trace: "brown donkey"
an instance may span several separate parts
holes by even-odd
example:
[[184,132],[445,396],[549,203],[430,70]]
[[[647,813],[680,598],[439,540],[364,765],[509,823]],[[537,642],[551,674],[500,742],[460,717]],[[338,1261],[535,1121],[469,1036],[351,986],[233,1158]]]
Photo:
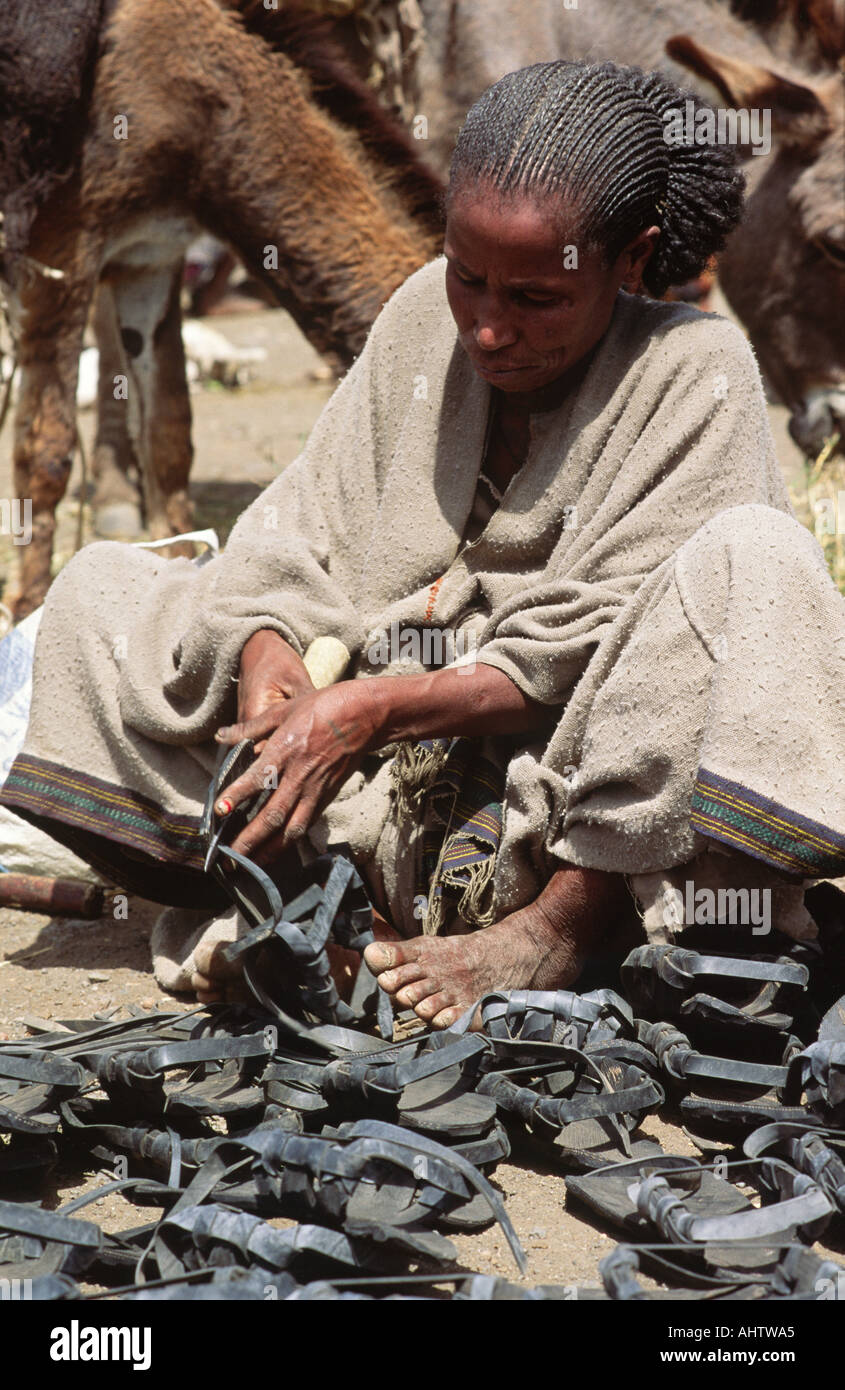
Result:
[[[250,31],[238,14],[209,0],[115,0],[99,27],[79,148],[64,158],[63,178],[52,178],[34,213],[7,215],[7,231],[20,242],[24,223],[26,256],[9,256],[6,269],[21,375],[14,445],[16,492],[32,509],[32,541],[24,546],[14,612],[20,618],[41,602],[49,584],[56,506],[66,488],[75,442],[75,386],[83,333],[98,282],[105,287],[97,313],[107,364],[110,344],[124,359],[116,374],[102,373],[100,444],[107,447],[127,426],[143,482],[148,528],[158,538],[189,528],[190,411],[180,330],[179,287],[183,252],[201,225],[234,246],[250,270],[267,281],[317,349],[347,366],[359,350],[382,303],[411,272],[438,251],[440,182],[417,159],[413,145],[330,50],[320,73],[321,36],[301,20],[285,29],[290,51],[305,59],[311,78],[289,56]],[[62,272],[60,280],[33,272],[32,260]],[[62,138],[54,129],[49,162]]]

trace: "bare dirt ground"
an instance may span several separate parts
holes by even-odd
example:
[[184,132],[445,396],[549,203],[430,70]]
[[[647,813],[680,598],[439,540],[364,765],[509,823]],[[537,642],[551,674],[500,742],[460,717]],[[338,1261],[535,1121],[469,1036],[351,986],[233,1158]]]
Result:
[[[265,310],[213,319],[210,323],[238,345],[266,347],[268,355],[249,384],[235,392],[205,387],[193,395],[196,462],[191,482],[198,526],[217,526],[223,540],[237,514],[296,456],[333,385],[330,381],[314,379],[322,364],[283,312]],[[179,1002],[159,991],[150,969],[149,934],[158,908],[137,899],[131,901],[128,920],[72,921],[0,910],[0,1036],[22,1036],[28,1015],[55,1020],[79,1018],[132,1003],[172,1010]],[[599,1287],[598,1261],[612,1250],[617,1237],[567,1204],[562,1172],[533,1153],[522,1153],[497,1167],[493,1180],[505,1195],[508,1212],[530,1258],[526,1283],[557,1283],[577,1287]],[[520,1280],[500,1229],[493,1227],[478,1234],[453,1236],[462,1267]],[[94,1202],[84,1213],[108,1230],[120,1230],[154,1219],[155,1208],[135,1206],[118,1193]],[[46,1189],[35,1192],[52,1208],[107,1181],[103,1173],[58,1168]],[[57,563],[65,563],[74,550],[83,478],[77,458],[68,494],[59,511]],[[801,460],[786,432],[784,411],[772,407],[772,422],[784,471],[793,481],[801,476]],[[691,1155],[698,1152],[679,1126],[651,1118],[643,1131],[660,1141],[667,1151]],[[11,427],[8,423],[0,442],[0,496],[12,496],[10,457]],[[10,539],[0,536],[0,575],[7,577],[14,550]],[[83,440],[90,459],[94,421],[92,411],[80,415]],[[88,513],[83,517],[85,541],[91,539]]]

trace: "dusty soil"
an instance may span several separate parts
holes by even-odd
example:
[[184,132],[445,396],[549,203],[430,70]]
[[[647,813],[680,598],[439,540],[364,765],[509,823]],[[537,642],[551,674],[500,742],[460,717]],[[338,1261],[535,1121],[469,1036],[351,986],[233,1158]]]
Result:
[[[212,320],[235,344],[264,346],[269,354],[250,384],[237,391],[203,388],[193,395],[196,462],[192,480],[197,526],[216,526],[224,539],[236,515],[296,456],[333,385],[315,377],[322,365],[284,313],[263,311]],[[24,1019],[34,1016],[54,1020],[81,1018],[130,1003],[173,1009],[175,1001],[157,989],[150,970],[149,935],[157,907],[136,899],[131,901],[128,921],[71,922],[7,910],[0,912],[0,1035],[19,1036],[25,1032]],[[533,1154],[521,1154],[496,1169],[495,1182],[506,1196],[507,1208],[531,1261],[526,1283],[561,1283],[575,1287],[599,1286],[598,1263],[615,1245],[615,1237],[567,1205],[562,1173]],[[479,1234],[453,1236],[463,1267],[519,1279],[501,1231],[493,1227]],[[123,1229],[152,1219],[156,1209],[136,1207],[118,1193],[100,1199],[85,1212],[109,1231]],[[68,494],[59,511],[57,566],[67,561],[74,549],[83,481],[77,458]],[[43,1196],[51,1208],[105,1182],[104,1174],[59,1168]],[[651,1118],[643,1128],[669,1151],[685,1154],[698,1152],[679,1127]],[[784,411],[772,408],[772,421],[784,470],[795,479],[802,463],[786,432]],[[8,424],[0,443],[0,496],[12,496],[10,457],[11,428]],[[7,578],[14,547],[0,536],[0,577]],[[81,431],[87,455],[91,457],[93,414],[81,415]],[[90,519],[85,509],[83,535],[90,540]]]

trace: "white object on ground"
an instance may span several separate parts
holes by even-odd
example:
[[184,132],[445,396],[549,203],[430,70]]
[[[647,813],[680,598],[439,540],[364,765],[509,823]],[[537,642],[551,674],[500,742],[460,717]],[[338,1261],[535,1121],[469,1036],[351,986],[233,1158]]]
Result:
[[[250,378],[250,366],[267,359],[266,349],[259,347],[238,347],[218,331],[195,319],[185,319],[182,328],[182,336],[186,357],[186,374],[190,383],[202,380],[216,380],[228,387],[242,386]],[[85,349],[80,353],[76,397],[77,410],[92,409],[97,403],[100,356],[98,348],[93,346]],[[4,357],[0,381],[5,380],[14,360]],[[13,388],[13,399],[17,399],[17,380]]]
[[267,359],[266,349],[259,347],[239,347],[229,341],[223,334],[197,319],[186,319],[182,326],[182,338],[187,358],[196,364],[201,378],[216,380],[227,386],[243,385],[249,377],[249,367]]
[[[12,762],[23,744],[27,726],[31,699],[33,651],[43,609],[39,608],[0,641],[0,783],[5,780]],[[67,848],[7,808],[0,806],[0,871],[77,879],[100,882],[99,876]]]

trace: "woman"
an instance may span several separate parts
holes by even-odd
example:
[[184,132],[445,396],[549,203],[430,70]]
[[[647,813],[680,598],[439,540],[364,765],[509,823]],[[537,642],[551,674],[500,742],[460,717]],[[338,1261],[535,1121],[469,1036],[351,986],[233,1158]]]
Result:
[[[666,144],[664,114],[689,98],[659,76],[613,66],[551,62],[505,76],[472,107],[455,149],[448,198],[444,256],[412,276],[383,309],[360,358],[328,404],[300,458],[241,516],[223,556],[202,567],[108,544],[88,547],[63,571],[50,594],[37,647],[31,728],[1,797],[125,885],[177,906],[158,926],[159,980],[210,997],[219,984],[218,942],[238,929],[232,917],[207,924],[220,899],[201,873],[200,812],[218,744],[255,739],[257,760],[215,807],[224,816],[264,786],[273,794],[233,844],[263,863],[347,843],[396,939],[367,948],[382,987],[436,1028],[448,1026],[486,989],[568,985],[626,900],[629,875],[653,932],[676,884],[726,882],[775,890],[779,926],[800,936],[814,930],[801,906],[803,880],[845,869],[845,786],[838,749],[845,656],[842,606],[814,541],[789,515],[755,362],[741,334],[723,319],[641,297],[695,276],[740,218],[741,178],[727,149]],[[344,679],[316,691],[302,659],[313,640],[328,636],[349,655]],[[424,644],[437,633],[457,659],[438,664]]]

